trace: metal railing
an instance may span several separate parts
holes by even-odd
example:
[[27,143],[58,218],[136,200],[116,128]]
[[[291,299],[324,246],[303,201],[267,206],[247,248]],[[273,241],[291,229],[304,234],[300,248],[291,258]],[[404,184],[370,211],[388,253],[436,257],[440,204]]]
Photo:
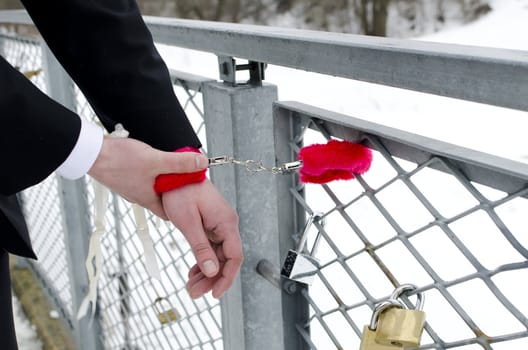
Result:
[[[309,240],[314,241],[318,231],[322,236],[317,255],[321,260],[321,266],[313,286],[302,294],[312,309],[311,317],[304,327],[315,327],[323,335],[310,338],[303,328],[298,329],[314,348],[358,348],[363,324],[368,324],[370,308],[387,297],[391,287],[410,281],[419,285],[417,291],[427,295],[427,322],[421,349],[445,349],[478,343],[484,349],[501,348],[521,349],[528,336],[525,304],[522,300],[524,292],[516,292],[515,278],[522,280],[523,273],[528,267],[528,251],[522,243],[522,214],[528,192],[528,165],[507,161],[503,159],[298,103],[287,102],[276,104],[276,115],[293,120],[302,125],[300,133],[294,133],[290,142],[295,152],[304,135],[310,139],[318,136],[340,138],[363,143],[375,150],[373,171],[358,177],[356,186],[333,184],[308,189],[301,186],[292,187],[291,191],[300,210],[308,213],[321,212],[327,223],[310,234]],[[516,223],[518,232],[508,226]]]
[[[145,18],[157,43],[218,54],[223,83],[180,72],[171,72],[179,95],[210,155],[233,155],[241,159],[259,159],[265,164],[278,164],[294,160],[301,146],[334,138],[364,143],[375,152],[371,170],[353,181],[316,185],[301,185],[296,175],[253,174],[242,168],[225,167],[211,169],[211,179],[239,213],[245,260],[239,279],[219,303],[207,297],[191,302],[184,289],[185,272],[194,261],[186,241],[171,226],[159,225],[149,217],[163,276],[162,284],[147,277],[128,203],[113,195],[106,217],[109,230],[103,241],[105,269],[99,288],[99,316],[95,325],[78,323],[73,317],[87,282],[80,272],[84,264],[67,257],[87,249],[68,237],[80,234],[87,243],[93,197],[89,179],[73,184],[54,177],[24,193],[25,210],[40,261],[30,264],[55,298],[82,349],[309,349],[358,349],[363,325],[368,324],[374,305],[388,297],[396,286],[410,282],[419,288],[402,300],[411,308],[415,292],[425,294],[426,324],[421,349],[523,349],[528,345],[528,308],[525,283],[528,269],[527,226],[528,165],[471,150],[297,102],[279,102],[276,86],[259,83],[265,63],[528,111],[528,56],[525,52],[241,25],[156,18]],[[310,246],[318,239],[317,257],[321,264],[311,287],[279,277],[279,268],[288,250],[294,247],[308,215],[320,212],[326,224],[316,221],[307,239]],[[46,91],[90,119],[94,116],[80,92],[65,80],[58,79]],[[157,297],[163,297],[182,317],[162,325],[153,306]],[[45,73],[57,67],[46,48],[40,52],[38,42],[32,42],[32,55],[41,56],[45,68],[39,78],[60,76]],[[0,36],[2,53],[16,66],[15,43],[28,42],[14,36]],[[248,60],[253,84],[235,84],[237,67],[232,58]],[[66,252],[41,248],[38,242],[52,232]],[[24,12],[2,12],[0,22],[30,23]],[[67,261],[58,269],[55,261]]]

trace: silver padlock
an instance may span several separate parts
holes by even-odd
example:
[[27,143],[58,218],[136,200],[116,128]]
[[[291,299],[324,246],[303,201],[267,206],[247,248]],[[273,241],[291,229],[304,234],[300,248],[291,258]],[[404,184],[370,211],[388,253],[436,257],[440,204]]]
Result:
[[314,222],[319,222],[322,227],[325,227],[326,221],[322,213],[312,213],[308,219],[303,230],[303,232],[298,242],[295,250],[290,249],[288,252],[281,269],[281,275],[292,280],[310,285],[320,268],[319,261],[314,257],[321,237],[321,232],[319,231],[311,251],[307,254],[306,243],[310,229]]

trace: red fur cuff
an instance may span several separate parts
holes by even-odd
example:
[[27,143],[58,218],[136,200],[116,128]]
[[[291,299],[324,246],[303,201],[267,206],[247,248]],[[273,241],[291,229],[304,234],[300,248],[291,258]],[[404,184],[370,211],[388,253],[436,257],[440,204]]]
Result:
[[346,180],[353,179],[355,174],[361,174],[365,172],[369,169],[372,159],[372,154],[370,149],[362,145],[347,141],[331,140],[326,144],[315,144],[303,147],[300,151],[298,157],[303,163],[300,173],[300,180],[305,183],[310,183],[323,184],[335,180]]
[[[184,173],[162,174],[156,177],[154,189],[157,194],[161,194],[168,191],[182,187],[189,184],[198,183],[203,182],[206,178],[207,168],[199,171],[191,173]],[[190,152],[201,153],[199,150],[193,147],[184,147],[173,151],[176,152]]]

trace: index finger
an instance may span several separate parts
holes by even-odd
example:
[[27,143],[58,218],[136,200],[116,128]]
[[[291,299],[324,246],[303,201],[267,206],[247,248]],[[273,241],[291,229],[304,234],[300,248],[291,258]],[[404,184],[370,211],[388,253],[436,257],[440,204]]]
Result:
[[220,225],[215,232],[215,236],[219,236],[223,238],[222,244],[218,248],[217,257],[224,262],[221,272],[221,276],[215,283],[213,287],[213,297],[220,298],[232,285],[239,272],[243,262],[243,254],[241,238],[237,226],[227,228],[226,225]]
[[221,276],[216,282],[213,287],[212,294],[214,298],[220,298],[232,285],[239,272],[242,262],[242,260],[231,259],[226,261],[221,271]]

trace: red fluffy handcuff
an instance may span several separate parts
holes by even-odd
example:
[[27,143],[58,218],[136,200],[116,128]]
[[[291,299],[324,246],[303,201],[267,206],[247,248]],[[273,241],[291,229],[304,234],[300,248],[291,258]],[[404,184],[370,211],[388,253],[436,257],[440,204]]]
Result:
[[[301,148],[298,158],[302,163],[299,173],[301,182],[306,183],[324,184],[336,180],[346,180],[353,179],[356,174],[362,174],[369,169],[372,161],[372,154],[371,150],[363,145],[344,140],[331,140],[324,144],[314,144]],[[196,172],[189,173],[162,174],[157,177],[155,182],[154,189],[157,194],[163,193],[190,184],[203,182],[206,178],[206,174],[207,168]],[[183,147],[174,152],[190,152],[201,153],[198,149],[191,147]]]

